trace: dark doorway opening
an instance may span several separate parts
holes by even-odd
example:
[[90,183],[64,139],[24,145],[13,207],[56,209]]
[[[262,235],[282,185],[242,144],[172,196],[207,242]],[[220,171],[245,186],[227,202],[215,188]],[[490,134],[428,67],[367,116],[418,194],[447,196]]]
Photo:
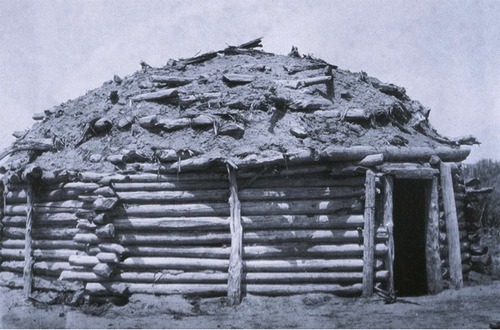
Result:
[[427,294],[426,261],[425,247],[426,239],[426,185],[429,183],[425,180],[418,180],[400,179],[394,181],[393,201],[394,237],[394,284],[399,296],[414,296]]

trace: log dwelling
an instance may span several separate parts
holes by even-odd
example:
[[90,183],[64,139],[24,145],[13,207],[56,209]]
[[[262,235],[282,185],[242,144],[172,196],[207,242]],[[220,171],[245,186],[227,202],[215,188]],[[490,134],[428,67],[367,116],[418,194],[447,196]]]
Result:
[[[279,56],[254,49],[260,46],[260,39],[236,47],[168,63],[164,68],[146,68],[131,77],[117,79],[79,99],[46,112],[42,122],[22,136],[1,157],[11,155],[2,172],[2,201],[0,249],[0,285],[23,289],[27,298],[36,290],[80,291],[92,296],[127,296],[135,293],[209,295],[227,296],[229,304],[239,304],[246,294],[277,295],[324,292],[344,296],[369,296],[377,292],[401,296],[435,294],[446,288],[461,288],[471,265],[470,237],[476,231],[466,218],[467,195],[460,164],[469,154],[468,140],[452,140],[441,136],[428,124],[428,109],[409,99],[404,89],[360,73],[350,73],[313,57]],[[45,136],[63,124],[72,126],[75,119],[78,123],[63,142],[60,136]],[[85,104],[98,109],[103,117],[91,119],[80,110]]]

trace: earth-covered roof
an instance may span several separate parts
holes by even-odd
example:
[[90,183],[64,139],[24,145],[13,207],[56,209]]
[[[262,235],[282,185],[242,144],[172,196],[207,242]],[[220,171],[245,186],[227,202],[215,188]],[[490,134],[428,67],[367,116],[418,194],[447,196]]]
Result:
[[[309,55],[302,56],[295,47],[287,56],[268,53],[261,50],[261,38],[240,45],[186,59],[170,60],[164,67],[154,68],[143,62],[141,70],[122,78],[117,76],[84,95],[34,115],[37,122],[27,131],[14,133],[18,140],[11,146],[11,168],[31,161],[48,170],[64,169],[113,171],[118,162],[137,161],[162,162],[195,155],[214,158],[243,159],[247,157],[263,157],[277,153],[287,154],[306,149],[318,154],[329,147],[371,146],[375,148],[391,146],[403,148],[421,147],[436,148],[443,146],[453,148],[477,142],[473,137],[453,140],[443,137],[434,130],[428,119],[430,110],[417,101],[410,99],[404,88],[370,77],[364,72],[351,72]],[[23,146],[42,139],[52,142],[52,148],[23,148]]]

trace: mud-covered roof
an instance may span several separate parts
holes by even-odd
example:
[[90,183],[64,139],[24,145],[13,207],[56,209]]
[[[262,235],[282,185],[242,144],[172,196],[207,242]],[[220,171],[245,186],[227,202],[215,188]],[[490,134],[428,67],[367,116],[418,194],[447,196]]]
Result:
[[[35,162],[44,169],[62,169],[111,171],[115,169],[117,155],[126,155],[130,161],[165,161],[186,155],[200,155],[217,158],[243,159],[247,157],[263,157],[275,153],[292,153],[297,150],[309,150],[318,154],[330,146],[343,147],[363,146],[380,147],[441,147],[457,148],[462,144],[476,143],[473,138],[452,141],[440,135],[433,129],[428,120],[430,110],[417,101],[410,99],[404,88],[370,77],[364,72],[351,72],[311,56],[301,56],[295,48],[288,56],[271,54],[260,50],[260,38],[242,45],[182,60],[169,60],[165,66],[157,68],[141,63],[142,69],[123,78],[117,76],[84,95],[34,115],[37,122],[27,132],[17,132],[10,163],[11,167],[28,162]],[[51,139],[54,147],[47,151],[27,151],[17,146],[41,139]]]

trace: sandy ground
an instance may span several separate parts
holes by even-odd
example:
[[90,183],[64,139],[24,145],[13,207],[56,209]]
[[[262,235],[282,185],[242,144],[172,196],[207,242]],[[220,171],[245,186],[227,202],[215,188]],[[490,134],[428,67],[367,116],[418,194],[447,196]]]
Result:
[[161,296],[135,295],[131,297],[130,303],[123,307],[111,306],[94,310],[103,314],[99,316],[91,315],[88,307],[75,308],[61,305],[48,306],[22,302],[20,290],[10,290],[0,287],[0,324],[2,328],[488,328],[490,322],[500,321],[500,282],[496,281],[489,285],[471,286],[458,291],[448,290],[436,296],[429,296],[405,298],[405,302],[399,302],[388,305],[378,298],[339,298],[324,294],[313,294],[284,297],[272,297],[246,296],[241,305],[234,307],[225,306],[224,298],[191,299],[179,296]]

